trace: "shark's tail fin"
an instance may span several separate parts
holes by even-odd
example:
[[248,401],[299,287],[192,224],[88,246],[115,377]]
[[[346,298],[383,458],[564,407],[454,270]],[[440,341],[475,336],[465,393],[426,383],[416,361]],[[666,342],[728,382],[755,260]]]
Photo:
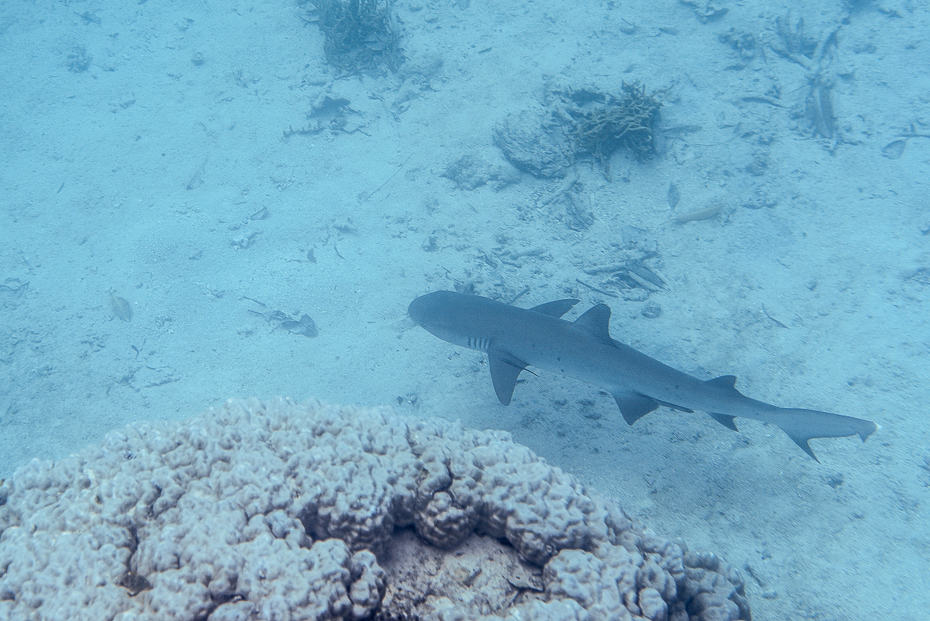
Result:
[[863,442],[877,429],[877,425],[872,421],[825,412],[805,409],[776,408],[770,421],[779,427],[803,450],[812,458],[819,462],[810,447],[808,441],[813,438],[832,437],[844,437],[858,435]]

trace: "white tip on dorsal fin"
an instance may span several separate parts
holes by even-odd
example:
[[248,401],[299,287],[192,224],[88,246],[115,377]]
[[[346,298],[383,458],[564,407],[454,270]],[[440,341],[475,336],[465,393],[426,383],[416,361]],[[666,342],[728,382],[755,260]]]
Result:
[[560,318],[581,300],[575,299],[562,299],[545,303],[532,307],[530,310],[548,315],[553,317]]
[[574,323],[575,326],[596,337],[609,341],[611,337],[609,333],[609,323],[611,312],[610,308],[604,304],[599,304],[594,306],[577,318]]

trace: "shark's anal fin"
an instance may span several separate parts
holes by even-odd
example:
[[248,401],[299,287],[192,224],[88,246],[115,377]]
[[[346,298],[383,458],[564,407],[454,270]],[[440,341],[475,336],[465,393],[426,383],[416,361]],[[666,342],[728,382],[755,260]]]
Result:
[[806,437],[803,435],[789,432],[788,435],[796,444],[816,462],[820,463],[820,461],[813,452],[809,444],[810,437]]
[[527,367],[526,363],[518,360],[506,352],[491,347],[488,352],[489,367],[494,388],[499,401],[504,405],[509,405],[519,374]]
[[637,420],[659,407],[659,403],[651,398],[632,391],[617,393],[613,395],[618,406],[625,421],[630,425],[634,424]]
[[[730,396],[742,396],[735,387],[737,378],[733,375],[723,375],[712,379],[705,381],[705,385],[712,386],[718,390],[722,390]],[[712,418],[724,426],[734,431],[738,431],[733,415],[711,412],[707,412]]]
[[561,299],[537,305],[528,310],[548,315],[553,317],[560,318],[581,300],[575,299]]

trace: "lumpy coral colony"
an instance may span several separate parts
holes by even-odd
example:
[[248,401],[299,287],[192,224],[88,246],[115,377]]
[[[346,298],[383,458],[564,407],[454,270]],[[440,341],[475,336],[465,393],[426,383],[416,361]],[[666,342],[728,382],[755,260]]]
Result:
[[[0,486],[0,619],[364,619],[393,618],[460,619],[748,619],[750,615],[739,576],[712,555],[700,555],[640,529],[618,508],[591,494],[572,477],[546,463],[502,432],[470,430],[441,420],[412,420],[388,410],[253,400],[232,402],[184,423],[137,426],[109,435],[102,444],[58,462],[33,461]],[[485,561],[420,588],[422,573],[439,571],[438,558],[468,559],[463,552],[480,541]]]

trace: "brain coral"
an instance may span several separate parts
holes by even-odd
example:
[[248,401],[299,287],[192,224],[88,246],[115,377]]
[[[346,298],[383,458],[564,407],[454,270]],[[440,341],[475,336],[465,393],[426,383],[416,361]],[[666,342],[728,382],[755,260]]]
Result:
[[620,509],[587,492],[579,483],[500,432],[469,430],[441,420],[411,420],[387,410],[252,400],[234,401],[187,422],[133,427],[109,435],[101,445],[56,463],[33,460],[0,487],[0,619],[208,619],[213,621],[327,619],[749,619],[741,578],[712,555],[699,555],[640,530]]

